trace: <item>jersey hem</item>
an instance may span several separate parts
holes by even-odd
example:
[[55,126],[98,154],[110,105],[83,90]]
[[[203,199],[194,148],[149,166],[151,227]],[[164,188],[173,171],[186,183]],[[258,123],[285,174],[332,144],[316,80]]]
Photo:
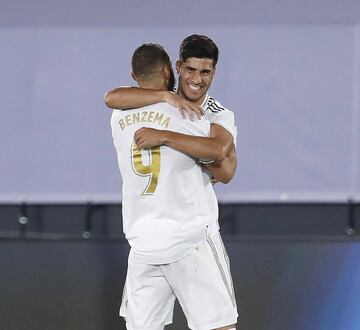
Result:
[[132,247],[130,252],[131,252],[133,260],[138,263],[153,265],[163,265],[172,263],[180,260],[187,256],[193,249],[200,245],[205,241],[206,241],[206,237],[203,237],[205,238],[201,240],[195,244],[185,249],[180,253],[175,254],[171,257],[162,259],[163,258],[150,257],[137,253]]

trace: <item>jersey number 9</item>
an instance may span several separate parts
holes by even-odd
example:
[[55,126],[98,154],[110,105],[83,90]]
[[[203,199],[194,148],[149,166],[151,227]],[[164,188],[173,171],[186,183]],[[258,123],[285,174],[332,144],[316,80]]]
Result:
[[148,182],[144,190],[141,195],[150,195],[154,194],[157,186],[160,170],[160,146],[155,147],[151,149],[146,149],[145,151],[148,155],[148,162],[146,166],[143,161],[143,156],[141,150],[138,149],[136,144],[134,142],[131,147],[131,151],[132,165],[133,170],[137,175],[145,177],[149,177]]

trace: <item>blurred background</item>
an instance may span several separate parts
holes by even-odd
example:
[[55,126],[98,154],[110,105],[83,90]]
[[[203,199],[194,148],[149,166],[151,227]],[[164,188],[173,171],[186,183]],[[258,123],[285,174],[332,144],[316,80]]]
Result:
[[[225,242],[231,259],[233,277],[239,310],[239,330],[360,330],[360,61],[360,3],[356,0],[302,0],[270,0],[184,1],[177,3],[166,1],[35,0],[0,0],[0,325],[3,330],[125,329],[124,321],[117,316],[126,272],[128,245],[123,236],[121,218],[121,181],[110,131],[110,110],[105,107],[102,97],[106,91],[119,85],[135,85],[130,76],[130,60],[134,49],[144,42],[157,42],[163,45],[175,63],[181,41],[190,34],[207,34],[220,48],[220,57],[210,94],[235,113],[238,132],[237,148],[238,164],[236,176],[228,185],[215,185],[220,205],[220,221]],[[171,329],[187,329],[186,321],[177,305]]]

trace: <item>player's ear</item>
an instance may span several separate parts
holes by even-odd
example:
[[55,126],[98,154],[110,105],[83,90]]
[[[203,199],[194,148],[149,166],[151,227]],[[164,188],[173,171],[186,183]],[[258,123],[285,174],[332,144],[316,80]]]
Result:
[[177,74],[179,74],[181,69],[181,67],[183,63],[181,60],[177,60],[176,63],[176,68]]
[[137,82],[137,78],[134,72],[133,71],[132,69],[131,72],[131,76],[135,82],[136,80]]
[[171,76],[171,72],[170,71],[171,69],[167,66],[165,65],[162,70],[163,75],[165,79],[166,80],[168,81],[169,80]]

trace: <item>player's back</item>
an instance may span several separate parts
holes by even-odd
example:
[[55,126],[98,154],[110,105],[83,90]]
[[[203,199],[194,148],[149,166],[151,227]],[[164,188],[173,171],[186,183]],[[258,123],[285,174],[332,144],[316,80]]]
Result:
[[198,244],[204,239],[207,225],[211,216],[205,190],[201,167],[190,157],[165,146],[156,147],[148,150],[138,150],[133,139],[135,131],[142,127],[149,127],[159,129],[166,129],[192,135],[207,136],[209,132],[209,123],[204,119],[192,122],[188,119],[182,119],[176,109],[164,103],[160,103],[151,106],[125,111],[114,110],[111,121],[114,144],[117,150],[119,166],[123,182],[122,196],[123,200],[123,223],[125,235],[133,249],[135,255],[141,260],[148,263],[167,263],[183,257],[187,251]]

